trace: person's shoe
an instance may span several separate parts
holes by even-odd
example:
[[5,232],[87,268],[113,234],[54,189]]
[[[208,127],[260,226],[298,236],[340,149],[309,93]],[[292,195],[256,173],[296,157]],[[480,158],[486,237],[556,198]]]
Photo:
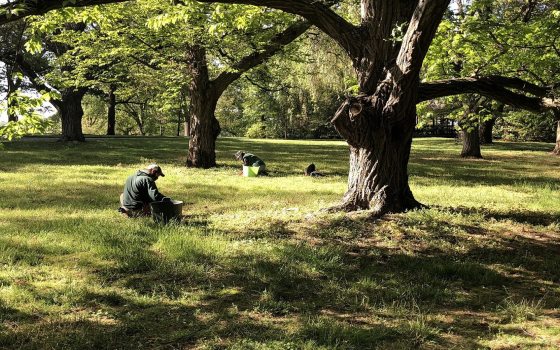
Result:
[[129,218],[130,217],[128,212],[125,208],[121,207],[120,208],[119,206],[118,211],[123,217]]

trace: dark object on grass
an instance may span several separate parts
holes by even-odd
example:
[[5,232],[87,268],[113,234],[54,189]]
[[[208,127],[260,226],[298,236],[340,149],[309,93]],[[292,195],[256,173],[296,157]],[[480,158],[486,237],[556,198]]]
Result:
[[183,203],[182,201],[172,200],[167,197],[164,200],[150,203],[151,211],[153,220],[157,223],[166,224],[172,221],[178,222],[181,220]]
[[316,172],[316,167],[314,163],[309,164],[304,171],[304,175],[306,176],[319,177],[325,176],[317,171]]

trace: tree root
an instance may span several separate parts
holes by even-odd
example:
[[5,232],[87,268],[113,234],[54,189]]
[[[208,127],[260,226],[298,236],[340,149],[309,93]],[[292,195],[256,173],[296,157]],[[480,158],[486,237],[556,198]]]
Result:
[[351,202],[344,202],[340,204],[319,210],[320,212],[329,213],[334,213],[343,212],[348,213],[362,211],[368,211],[370,218],[379,218],[390,213],[400,213],[422,209],[427,209],[430,207],[417,201],[413,198],[409,198],[399,205],[390,205],[383,201],[379,202],[374,206],[364,207]]

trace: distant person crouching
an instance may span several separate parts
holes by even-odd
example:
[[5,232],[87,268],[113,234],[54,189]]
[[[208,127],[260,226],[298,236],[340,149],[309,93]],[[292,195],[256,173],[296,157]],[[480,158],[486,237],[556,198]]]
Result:
[[316,170],[316,167],[314,163],[312,163],[306,167],[304,171],[304,175],[306,176],[317,177],[323,177],[324,175]]
[[253,154],[242,151],[239,151],[234,154],[235,160],[236,158],[239,162],[240,160],[244,166],[248,166],[259,167],[259,174],[267,175],[265,174],[267,174],[265,162],[261,159]]
[[145,169],[139,170],[134,174],[128,177],[126,180],[123,193],[120,196],[120,202],[121,206],[119,210],[124,216],[132,217],[149,216],[151,213],[150,203],[158,201],[171,200],[159,192],[155,182],[160,176],[164,177],[161,167],[156,164],[150,164]]

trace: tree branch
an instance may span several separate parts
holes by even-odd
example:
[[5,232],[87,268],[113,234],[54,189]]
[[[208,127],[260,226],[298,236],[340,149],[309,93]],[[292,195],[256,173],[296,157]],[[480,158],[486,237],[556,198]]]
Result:
[[[449,4],[450,0],[420,0],[415,9],[397,57],[395,65],[388,74],[386,80],[392,87],[390,96],[384,108],[384,114],[388,116],[391,122],[397,122],[401,119],[396,116],[404,116],[406,113],[399,113],[399,109],[407,107],[410,100],[415,98],[409,92],[416,92],[415,86],[418,82],[418,78],[422,65],[423,61],[436,32],[443,15]],[[379,94],[383,91],[378,90]]]
[[361,41],[361,34],[357,27],[350,23],[329,8],[342,1],[340,0],[256,0],[198,0],[199,2],[208,3],[242,4],[260,6],[264,6],[301,16],[320,29],[342,46],[348,52],[355,56],[360,52],[356,43]]
[[[552,109],[560,109],[560,101],[547,97],[551,89],[539,87],[533,84],[527,83],[520,79],[494,76],[495,77],[453,79],[442,81],[437,81],[426,83],[421,83],[419,89],[419,94],[417,102],[420,102],[436,98],[467,93],[476,93],[498,101],[511,106],[535,112],[543,112]],[[539,97],[532,97],[509,90],[505,87],[513,88],[535,95]]]
[[0,25],[14,21],[32,15],[41,15],[46,13],[49,11],[65,7],[80,7],[103,4],[123,2],[128,0],[77,0],[73,1],[57,0],[44,0],[40,1],[34,0],[17,0],[6,4],[0,5]]
[[[29,78],[29,79],[36,90],[40,91],[55,92],[59,92],[48,85],[44,83],[39,75],[27,61],[25,61],[22,55],[17,55],[15,61],[24,75]],[[57,99],[53,99],[49,101],[59,112],[62,107],[61,101]]]
[[312,26],[309,22],[305,21],[303,22],[298,22],[293,24],[283,31],[274,36],[264,48],[247,56],[246,56],[233,65],[232,70],[224,72],[214,79],[213,83],[219,96],[227,87],[244,73],[250,69],[264,62],[297,38]]

